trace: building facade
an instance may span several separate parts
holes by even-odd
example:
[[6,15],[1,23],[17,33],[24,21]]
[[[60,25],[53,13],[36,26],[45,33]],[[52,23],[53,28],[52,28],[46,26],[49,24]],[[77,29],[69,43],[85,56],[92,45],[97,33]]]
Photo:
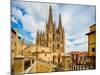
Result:
[[95,67],[96,62],[95,64],[96,60],[96,24],[95,24],[91,26],[90,27],[90,32],[85,35],[88,35],[88,53],[90,61],[90,64],[94,65],[93,66],[94,69]]
[[[49,12],[48,21],[46,23],[45,27],[45,31],[37,31],[36,44],[38,47],[37,51],[38,50],[40,50],[42,51],[38,51],[42,53],[42,56],[40,53],[39,56],[44,59],[44,55],[46,58],[48,56],[47,60],[48,59],[50,59],[50,62],[55,63],[61,63],[62,59],[63,58],[61,58],[64,53],[64,47],[65,43],[64,42],[65,38],[64,33],[64,27],[63,29],[62,24],[61,13],[59,16],[59,21],[58,26],[57,28],[53,20],[52,9],[52,8],[50,5]],[[41,47],[47,48],[42,50],[41,50],[43,48],[39,49]],[[48,52],[45,54],[43,53]]]

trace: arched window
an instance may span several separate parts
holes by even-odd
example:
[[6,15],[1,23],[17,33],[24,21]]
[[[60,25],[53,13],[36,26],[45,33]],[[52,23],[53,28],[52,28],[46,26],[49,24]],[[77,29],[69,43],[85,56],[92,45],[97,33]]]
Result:
[[57,49],[61,48],[60,47],[59,43],[58,45],[57,43]]
[[44,52],[44,50],[41,51]]
[[55,35],[53,33],[53,40],[55,40]]
[[53,57],[53,63],[55,63],[55,54]]
[[53,45],[53,53],[54,51],[54,43]]
[[59,52],[58,59],[58,63],[60,63],[61,59],[60,61],[61,55]]

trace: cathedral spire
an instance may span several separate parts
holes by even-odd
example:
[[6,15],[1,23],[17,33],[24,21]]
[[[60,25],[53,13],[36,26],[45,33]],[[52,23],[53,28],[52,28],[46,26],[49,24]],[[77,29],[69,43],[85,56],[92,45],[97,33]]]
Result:
[[39,40],[39,31],[38,29],[36,39]]
[[48,32],[48,25],[46,21],[46,32]]
[[52,7],[50,6],[49,10],[49,14],[48,23],[52,23],[53,25],[53,21],[52,12]]
[[62,24],[61,13],[59,16],[59,24],[58,29],[62,29]]
[[37,36],[39,36],[39,29],[37,32]]
[[39,38],[39,29],[37,32],[36,40],[36,44],[38,44]]

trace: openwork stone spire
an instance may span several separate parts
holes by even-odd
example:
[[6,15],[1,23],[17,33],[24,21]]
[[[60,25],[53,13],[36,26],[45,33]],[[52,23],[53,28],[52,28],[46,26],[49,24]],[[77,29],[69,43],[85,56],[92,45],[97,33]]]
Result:
[[62,29],[62,24],[61,13],[59,16],[59,24],[58,29]]
[[52,12],[52,7],[50,5],[49,12],[48,23],[52,23],[53,25],[53,21]]

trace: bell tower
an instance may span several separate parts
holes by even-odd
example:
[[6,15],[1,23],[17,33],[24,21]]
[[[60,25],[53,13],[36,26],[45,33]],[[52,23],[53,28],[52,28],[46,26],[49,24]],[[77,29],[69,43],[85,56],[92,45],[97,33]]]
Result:
[[48,25],[47,29],[48,27],[48,34],[47,32],[48,40],[48,47],[52,48],[53,44],[52,46],[53,42],[53,30],[54,26],[53,21],[52,11],[52,7],[50,5],[49,10],[48,21],[47,25]]

